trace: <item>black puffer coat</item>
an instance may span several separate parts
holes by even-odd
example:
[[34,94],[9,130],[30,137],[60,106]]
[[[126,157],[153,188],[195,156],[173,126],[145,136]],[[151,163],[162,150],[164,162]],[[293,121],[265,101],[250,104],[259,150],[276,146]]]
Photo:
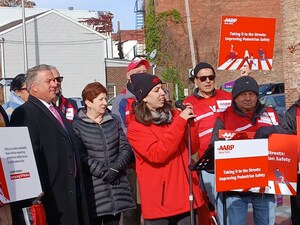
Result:
[[[79,146],[79,150],[83,166],[83,172],[90,217],[95,217],[112,214],[116,214],[135,207],[128,181],[126,176],[125,169],[126,165],[132,162],[133,158],[133,152],[118,120],[110,114],[106,112],[102,121],[98,124],[87,117],[85,109],[81,109],[78,113],[78,116],[74,118],[73,125],[77,138]],[[121,183],[117,185],[112,185],[103,181],[99,176],[103,166],[110,167],[108,166],[117,163],[122,166],[121,167],[119,178]]]

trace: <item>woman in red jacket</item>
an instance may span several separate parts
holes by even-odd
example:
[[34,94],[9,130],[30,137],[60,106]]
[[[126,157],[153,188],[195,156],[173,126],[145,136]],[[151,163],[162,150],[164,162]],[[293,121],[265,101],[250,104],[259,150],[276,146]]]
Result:
[[[188,156],[186,127],[189,119],[195,117],[192,107],[189,105],[181,112],[172,109],[171,105],[165,100],[165,93],[162,87],[162,82],[158,77],[148,74],[135,74],[131,76],[131,81],[133,88],[133,93],[136,97],[136,101],[133,110],[136,119],[129,124],[127,135],[136,155],[136,168],[140,190],[142,213],[146,225],[190,224],[189,177],[188,160]],[[203,205],[203,201],[196,172],[192,172],[192,184],[194,199],[193,207],[196,215],[199,207]],[[196,138],[196,130],[193,123],[190,127],[192,153],[197,152],[198,146],[198,138]],[[191,124],[194,121],[190,120]]]

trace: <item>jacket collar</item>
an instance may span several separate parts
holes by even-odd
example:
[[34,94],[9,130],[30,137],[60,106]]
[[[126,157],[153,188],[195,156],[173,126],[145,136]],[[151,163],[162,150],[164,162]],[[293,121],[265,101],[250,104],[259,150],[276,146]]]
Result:
[[[88,123],[96,123],[86,115],[86,109],[84,108],[80,108],[82,109],[79,109],[77,117],[84,121]],[[106,111],[102,120],[100,123],[100,124],[105,123],[105,122],[113,119],[113,118],[110,113],[106,110]]]
[[246,117],[250,119],[253,125],[254,124],[255,124],[258,117],[262,115],[266,110],[265,105],[261,104],[259,100],[257,100],[256,108],[255,109],[253,113],[252,118],[249,118],[248,115],[247,115],[243,112],[238,107],[235,101],[232,102],[232,106],[234,110],[238,115],[242,117]]
[[59,122],[53,115],[47,107],[37,98],[31,95],[29,95],[28,102],[32,102],[35,105],[53,121],[60,132],[65,135],[68,136],[68,133],[72,131],[70,130],[73,128],[70,128],[69,123],[66,119],[64,115],[61,113],[59,109],[57,110],[59,113],[62,119],[66,129],[63,128]]
[[[196,88],[194,91],[194,96],[199,99],[204,99],[204,97],[200,96],[199,93],[199,88]],[[214,89],[211,96],[212,97],[216,95],[216,89]]]

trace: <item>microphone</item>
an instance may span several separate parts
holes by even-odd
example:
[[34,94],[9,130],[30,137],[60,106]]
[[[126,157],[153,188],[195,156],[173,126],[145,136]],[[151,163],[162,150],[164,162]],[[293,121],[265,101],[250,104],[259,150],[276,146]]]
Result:
[[183,101],[177,100],[175,103],[175,107],[181,109],[182,111],[187,107],[181,102]]

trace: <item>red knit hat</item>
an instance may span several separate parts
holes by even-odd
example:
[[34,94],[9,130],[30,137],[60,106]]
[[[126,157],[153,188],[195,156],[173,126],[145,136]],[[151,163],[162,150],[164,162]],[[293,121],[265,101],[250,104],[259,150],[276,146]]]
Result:
[[127,72],[128,72],[133,69],[139,67],[137,66],[144,65],[148,71],[149,67],[150,69],[150,64],[147,60],[143,59],[137,59],[139,60],[135,60],[130,63],[127,68]]

